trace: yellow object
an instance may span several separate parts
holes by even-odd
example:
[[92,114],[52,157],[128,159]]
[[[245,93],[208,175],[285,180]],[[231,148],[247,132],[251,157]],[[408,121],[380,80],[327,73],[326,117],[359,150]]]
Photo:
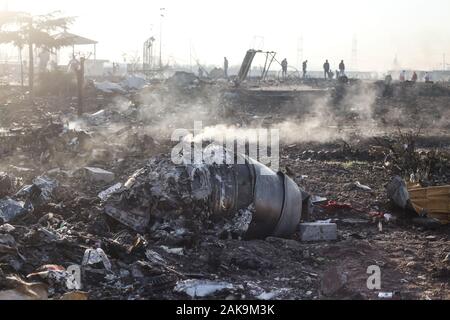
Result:
[[408,190],[412,204],[415,210],[419,214],[426,213],[428,217],[434,218],[440,220],[444,224],[450,224],[450,186],[441,186],[437,187],[421,188],[417,186],[408,186]]

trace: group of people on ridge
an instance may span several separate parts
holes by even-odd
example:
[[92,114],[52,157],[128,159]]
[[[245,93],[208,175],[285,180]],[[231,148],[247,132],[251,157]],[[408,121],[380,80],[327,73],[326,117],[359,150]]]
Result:
[[[400,73],[399,80],[401,82],[407,82],[406,71],[404,70]],[[424,81],[427,83],[428,83],[432,82],[431,75],[427,72],[426,72],[424,77]],[[412,82],[414,83],[418,81],[418,76],[416,72],[414,71],[411,77],[410,82]]]
[[[336,75],[336,79],[338,79],[345,76],[345,72],[346,68],[344,61],[342,59],[339,65],[339,70],[336,70],[336,74],[332,72],[330,64],[328,60],[326,60],[323,66],[324,74],[324,79],[333,79]],[[288,62],[286,58],[281,61],[282,73],[282,78],[287,80],[288,74]],[[304,60],[302,64],[302,74],[303,78],[307,78],[308,68],[308,60]],[[223,69],[225,78],[228,78],[229,63],[228,59],[224,56],[224,67]],[[203,75],[203,70],[199,69],[199,74]]]
[[[324,78],[327,79],[333,79],[335,75],[337,80],[341,77],[345,76],[345,69],[346,69],[344,61],[342,59],[339,65],[339,70],[336,71],[336,75],[331,69],[331,68],[330,64],[328,60],[326,60],[323,66],[324,74]],[[288,64],[287,59],[285,59],[281,62],[282,70],[282,78],[285,79],[287,78],[287,74]],[[307,78],[308,66],[308,60],[304,60],[302,64],[302,74],[303,78]]]
[[334,74],[331,68],[330,64],[328,60],[326,60],[323,66],[324,74],[324,78],[327,79],[333,79],[335,75],[336,77],[336,79],[338,79],[345,76],[345,72],[346,68],[344,61],[342,59],[339,65],[339,70],[336,70],[336,73]]

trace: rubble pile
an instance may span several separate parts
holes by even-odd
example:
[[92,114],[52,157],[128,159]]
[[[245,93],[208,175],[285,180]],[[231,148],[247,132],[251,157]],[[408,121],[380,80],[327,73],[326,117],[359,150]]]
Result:
[[[181,118],[177,112],[199,102],[195,96],[207,89],[216,93],[201,100],[214,102],[221,88],[185,74],[179,74],[156,90],[149,84],[133,78],[121,84],[122,92],[113,94],[129,98],[114,106],[90,104],[85,115],[75,118],[75,109],[65,108],[60,113],[50,100],[39,105],[52,116],[27,122],[19,115],[17,122],[1,119],[0,147],[0,299],[227,299],[377,299],[381,296],[421,299],[448,299],[448,255],[449,229],[420,203],[420,214],[415,209],[415,192],[407,188],[413,213],[395,204],[387,187],[397,173],[401,175],[398,186],[407,186],[412,174],[421,187],[443,187],[449,180],[448,136],[433,128],[415,143],[377,139],[360,135],[359,126],[349,140],[281,142],[280,172],[275,172],[250,158],[216,146],[206,152],[212,158],[195,165],[186,160],[176,165],[171,158],[172,141],[152,127],[164,120],[164,110],[169,110],[173,118]],[[221,108],[213,104],[205,117],[220,123],[245,125],[257,123],[276,124],[291,117],[270,108],[258,110],[243,108],[223,119],[216,111]],[[383,268],[383,290],[373,291],[367,288],[367,267],[375,265]],[[396,98],[379,98],[376,103],[380,108],[395,109]],[[354,118],[341,116],[337,125],[353,131]],[[226,158],[241,158],[241,165],[227,165]],[[2,104],[0,111],[14,119],[14,112]],[[167,97],[172,90],[177,90],[177,98]],[[408,197],[396,186],[396,195]],[[146,110],[158,110],[142,118]],[[100,86],[96,94],[107,95]],[[331,94],[326,90],[314,94]],[[303,109],[296,115],[301,118]],[[425,106],[433,108],[434,102]]]
[[419,182],[425,186],[438,185],[445,185],[450,183],[450,153],[446,150],[430,149],[432,150],[420,150],[417,146],[417,135],[411,134],[403,134],[398,137],[393,139],[386,138],[376,140],[385,148],[384,151],[385,156],[384,161],[384,165],[390,172],[392,176],[399,175],[406,178],[411,178],[412,182]]
[[[291,179],[281,173],[277,174],[261,164],[251,159],[243,159],[242,165],[225,165],[224,160],[214,162],[210,165],[191,165],[177,166],[167,157],[152,159],[148,165],[134,173],[129,180],[125,182],[121,188],[117,189],[107,196],[105,210],[107,214],[138,232],[145,232],[150,221],[155,220],[164,226],[168,217],[178,216],[183,219],[188,218],[198,223],[197,228],[191,232],[199,234],[203,230],[207,230],[208,226],[204,224],[210,217],[214,222],[214,233],[225,238],[224,231],[230,232],[228,236],[240,238],[261,238],[273,235],[290,238],[301,218],[302,206],[300,189]],[[231,152],[218,146],[212,146],[215,156],[222,152],[225,158],[233,156]],[[152,229],[153,233],[158,230]]]

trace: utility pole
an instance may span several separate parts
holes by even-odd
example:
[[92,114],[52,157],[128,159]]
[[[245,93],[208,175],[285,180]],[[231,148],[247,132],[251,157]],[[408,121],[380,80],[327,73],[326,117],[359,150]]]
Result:
[[160,57],[159,61],[160,69],[162,69],[162,33],[163,19],[165,16],[165,8],[160,8]]
[[29,40],[28,38],[29,44],[29,85],[30,95],[33,100],[34,75],[34,55],[32,33],[33,25],[32,18],[30,18],[29,25]]
[[443,57],[443,71],[446,71],[446,55],[444,52]]
[[189,60],[190,72],[194,71],[193,70],[192,63],[192,41],[190,38],[189,43]]
[[394,71],[398,71],[400,70],[400,66],[398,58],[398,56],[396,53],[394,59],[393,63],[393,67]]
[[150,52],[147,53],[148,57],[147,61],[149,66],[148,67],[150,70],[154,68],[154,39],[155,41],[154,34],[154,25],[152,24],[150,25],[151,43]]
[[18,53],[20,66],[21,82],[21,86],[23,89],[24,85],[24,73],[23,66],[22,49],[22,45],[20,45],[18,49]]
[[84,105],[83,103],[84,83],[85,63],[85,58],[80,56],[80,60],[79,69],[75,71],[76,73],[77,80],[78,98],[78,111],[77,109],[78,116],[82,116],[84,110],[83,109]]

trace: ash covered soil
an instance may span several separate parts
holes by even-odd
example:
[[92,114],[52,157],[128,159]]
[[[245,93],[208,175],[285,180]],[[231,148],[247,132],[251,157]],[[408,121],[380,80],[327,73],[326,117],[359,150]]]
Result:
[[[307,192],[344,205],[340,208],[317,205],[307,221],[330,220],[338,225],[338,240],[331,242],[304,243],[295,235],[290,239],[271,238],[248,241],[223,237],[216,232],[212,221],[196,221],[181,212],[168,211],[167,216],[155,218],[149,232],[139,234],[105,215],[98,193],[119,182],[124,182],[154,156],[170,153],[173,143],[157,133],[164,115],[155,111],[152,117],[140,117],[141,104],[125,103],[130,97],[99,97],[93,92],[89,93],[86,112],[93,114],[100,109],[108,110],[106,115],[89,117],[80,122],[72,115],[77,112],[72,98],[37,97],[32,107],[25,92],[11,87],[1,89],[0,122],[0,171],[8,175],[11,183],[2,196],[12,196],[25,185],[31,184],[36,177],[44,175],[58,182],[50,200],[35,206],[33,211],[0,226],[0,291],[17,289],[19,280],[28,283],[44,283],[49,297],[56,300],[70,291],[64,284],[48,277],[48,272],[40,275],[28,276],[39,271],[49,271],[50,267],[80,265],[87,250],[101,247],[111,265],[109,269],[100,262],[83,268],[81,289],[91,299],[183,299],[191,297],[182,288],[182,283],[214,283],[223,289],[197,298],[224,299],[377,299],[380,292],[392,292],[398,299],[450,299],[450,260],[450,229],[448,225],[429,224],[390,205],[385,187],[392,179],[394,171],[386,166],[387,148],[382,137],[395,137],[399,128],[404,131],[423,129],[416,141],[417,152],[435,150],[448,153],[450,146],[448,115],[450,96],[442,94],[434,96],[416,95],[412,98],[403,92],[394,98],[375,97],[370,103],[375,107],[369,120],[364,117],[366,109],[349,110],[335,117],[337,123],[328,122],[326,131],[323,123],[308,128],[313,134],[327,132],[330,136],[309,140],[307,131],[295,128],[288,140],[282,138],[280,168]],[[287,120],[294,124],[304,125],[303,114],[286,116],[279,110],[268,111],[264,110],[235,111],[226,119],[206,113],[201,114],[208,125],[225,124],[234,128],[257,122],[263,126]],[[101,168],[114,173],[114,181],[96,182],[88,179],[79,169],[87,166]],[[368,266],[381,267],[381,290],[368,290]],[[448,184],[450,175],[447,161],[432,178],[429,184]],[[375,213],[391,214],[389,222],[383,221],[381,230]],[[354,186],[356,182],[371,187],[371,192]],[[377,124],[374,130],[363,130],[368,122]],[[420,121],[425,114],[432,115],[432,120]],[[185,102],[177,101],[179,108],[184,108]],[[160,101],[151,94],[151,102]]]

